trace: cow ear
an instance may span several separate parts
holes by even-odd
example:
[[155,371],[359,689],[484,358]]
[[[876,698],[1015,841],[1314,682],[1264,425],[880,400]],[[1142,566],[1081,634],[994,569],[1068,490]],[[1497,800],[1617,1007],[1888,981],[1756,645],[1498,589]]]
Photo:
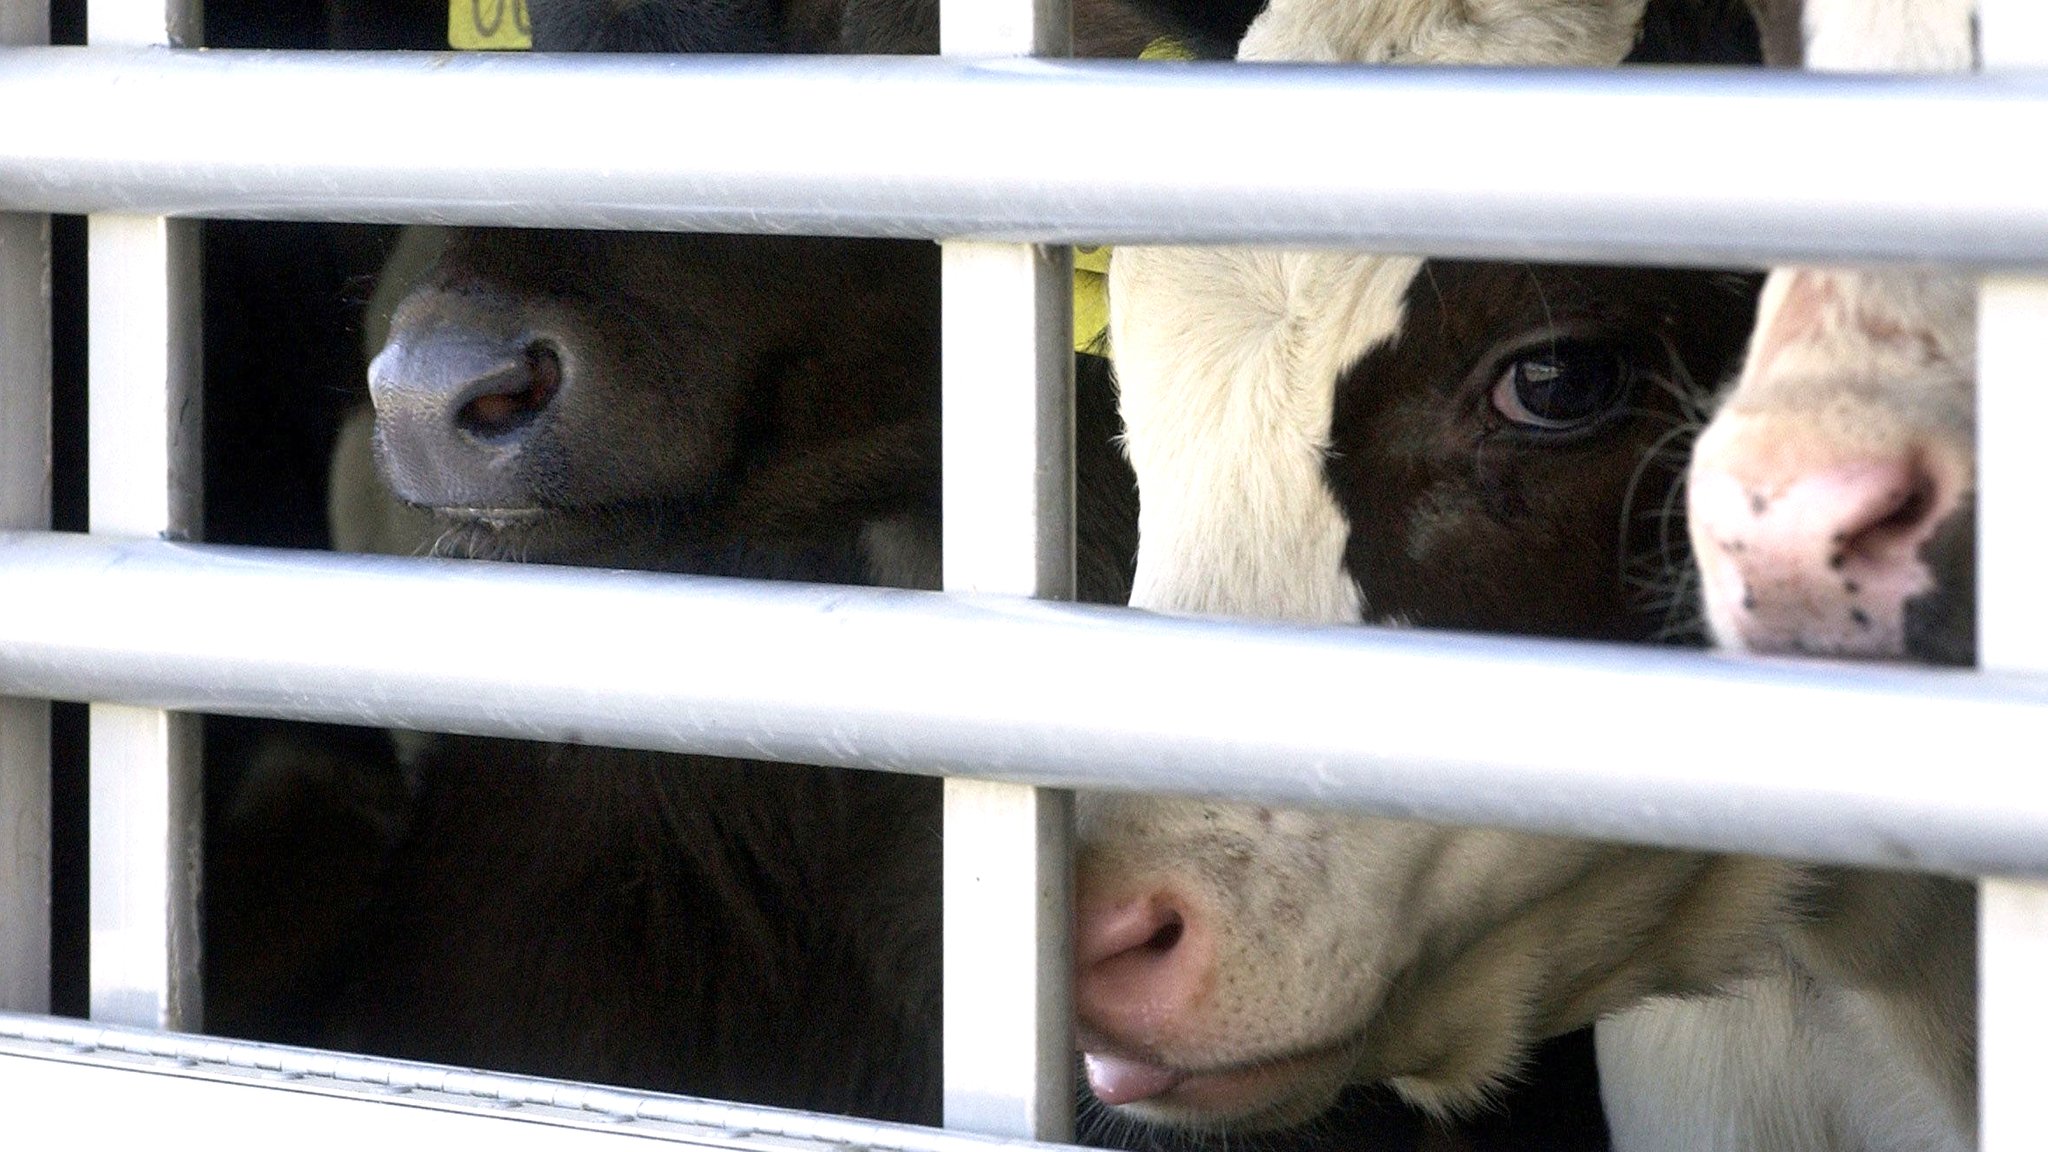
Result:
[[1129,5],[1157,21],[1187,46],[1195,59],[1233,59],[1238,45],[1251,23],[1266,6],[1266,0],[1127,0]]

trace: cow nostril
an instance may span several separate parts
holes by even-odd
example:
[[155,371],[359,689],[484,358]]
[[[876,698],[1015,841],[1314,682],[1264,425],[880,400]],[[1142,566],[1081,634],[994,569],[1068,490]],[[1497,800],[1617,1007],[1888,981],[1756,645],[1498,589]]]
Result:
[[473,437],[489,440],[508,437],[523,431],[550,405],[560,389],[562,371],[558,352],[545,341],[533,341],[524,350],[523,370],[505,378],[503,387],[472,398],[459,410],[456,420],[459,429]]
[[1915,541],[1927,526],[1939,502],[1938,482],[1927,469],[1914,465],[1903,468],[1898,484],[1879,501],[1874,502],[1862,518],[1850,520],[1836,536],[1835,543],[1851,552],[1875,558],[1900,544]]
[[1166,914],[1169,918],[1141,947],[1146,951],[1158,954],[1169,953],[1179,943],[1185,932],[1185,924],[1178,912],[1168,910]]
[[1917,528],[1932,511],[1935,501],[1934,480],[1923,472],[1915,474],[1912,486],[1900,496],[1896,507],[1871,526],[1877,530],[1911,531]]
[[1085,1027],[1100,1036],[1135,1046],[1155,1043],[1184,1024],[1213,983],[1216,959],[1211,924],[1204,919],[1201,906],[1163,889],[1134,899],[1112,902],[1080,901],[1075,943],[1077,1016]]

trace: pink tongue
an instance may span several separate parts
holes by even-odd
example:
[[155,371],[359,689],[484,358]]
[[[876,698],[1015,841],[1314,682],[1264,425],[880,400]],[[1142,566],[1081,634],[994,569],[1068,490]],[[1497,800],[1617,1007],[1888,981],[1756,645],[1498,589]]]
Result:
[[1117,1105],[1153,1098],[1170,1090],[1183,1081],[1183,1075],[1166,1068],[1116,1057],[1085,1054],[1084,1061],[1089,1085],[1094,1094],[1106,1104]]

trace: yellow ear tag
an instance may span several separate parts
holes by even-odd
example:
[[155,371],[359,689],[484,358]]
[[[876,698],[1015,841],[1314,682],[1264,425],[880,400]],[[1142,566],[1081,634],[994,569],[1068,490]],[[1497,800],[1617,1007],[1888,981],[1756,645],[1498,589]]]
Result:
[[1072,295],[1074,351],[1107,356],[1106,344],[1108,321],[1107,274],[1111,250],[1109,246],[1074,247]]
[[459,50],[529,50],[531,46],[531,27],[526,0],[449,0],[448,42],[451,48]]
[[[1074,248],[1074,267],[1072,288],[1074,349],[1079,352],[1108,356],[1107,334],[1109,310],[1107,295],[1107,274],[1111,253],[1110,246],[1079,246]],[[1139,58],[1150,61],[1190,61],[1197,57],[1185,43],[1168,38],[1160,38],[1150,42]]]
[[1141,52],[1139,59],[1149,61],[1193,61],[1197,59],[1195,52],[1186,43],[1171,37],[1160,37],[1150,42]]

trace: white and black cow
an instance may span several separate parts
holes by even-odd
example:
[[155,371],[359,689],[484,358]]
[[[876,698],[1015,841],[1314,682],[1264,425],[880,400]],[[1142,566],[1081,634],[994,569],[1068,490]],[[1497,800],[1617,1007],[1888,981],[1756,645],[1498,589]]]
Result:
[[[1604,1093],[1617,1147],[1859,1151],[1972,1145],[1972,910],[1967,889],[1947,881],[1396,822],[1179,801],[1084,797],[1079,996],[1098,1094],[1164,1119],[1259,1126],[1316,1111],[1344,1081],[1387,1077],[1416,1101],[1458,1108],[1512,1074],[1533,1038],[1598,1019]],[[1306,619],[1494,623],[1407,610],[1408,589],[1360,559],[1412,554],[1474,511],[1348,475],[1348,391],[1416,336],[1420,260],[1260,252],[1119,252],[1111,283],[1128,437],[1144,496],[1136,601],[1150,608]],[[1744,380],[1703,446],[1692,507],[1711,589],[1719,566],[1737,574],[1711,610],[1718,631],[1754,646],[1847,652],[1967,652],[1949,546],[1968,516],[1970,312],[1958,280],[1800,272],[1774,280]],[[1628,5],[1533,0],[1457,4],[1274,4],[1249,35],[1242,55],[1280,59],[1520,59],[1605,64],[1626,44]],[[1808,13],[1815,60],[1840,66],[1925,66],[1927,59],[1867,49],[1885,14],[1833,3],[1856,24]],[[1889,4],[1918,49],[1966,65],[1969,23],[1963,4]],[[1597,724],[1597,701],[1561,701],[1561,723]],[[1517,376],[1503,373],[1491,391],[1496,407]]]
[[[1913,950],[1918,935],[1967,941],[1970,909],[1937,883],[1899,882],[1763,859],[1599,844],[1512,832],[1186,800],[1083,796],[1077,990],[1092,1085],[1104,1100],[1163,1122],[1260,1128],[1317,1113],[1345,1083],[1384,1080],[1433,1108],[1467,1108],[1512,1078],[1537,1039],[1601,1020],[1603,1089],[1620,1148],[1873,1149],[1967,1145],[1968,1052],[1944,1041],[1895,1048],[1877,1031],[1825,1031],[1781,1001],[1810,991],[1801,978],[1872,979],[1873,996],[1817,1008],[1884,1015],[1890,964],[1929,963],[1900,1024],[1968,1021],[1967,956]],[[1111,269],[1112,317],[1129,451],[1141,484],[1140,553],[1133,603],[1154,610],[1624,637],[1656,634],[1628,589],[1631,516],[1679,501],[1675,475],[1656,464],[1656,445],[1730,365],[1697,352],[1747,334],[1747,300],[1719,304],[1713,277],[1504,268],[1456,269],[1415,258],[1231,249],[1123,249]],[[1643,5],[1619,0],[1275,0],[1244,39],[1241,58],[1609,65],[1629,52]],[[1601,701],[1560,700],[1558,724],[1599,724]],[[1370,737],[1370,695],[1362,688],[1357,721]],[[1433,351],[1461,334],[1464,352]]]

